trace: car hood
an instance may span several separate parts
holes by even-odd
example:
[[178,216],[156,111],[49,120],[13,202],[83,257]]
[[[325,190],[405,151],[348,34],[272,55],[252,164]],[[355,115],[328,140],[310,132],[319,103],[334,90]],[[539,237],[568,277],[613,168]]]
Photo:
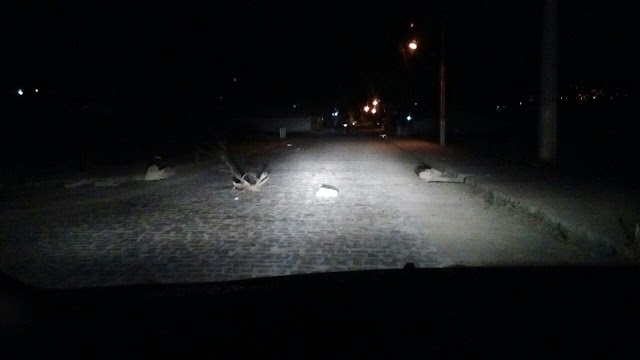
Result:
[[[31,288],[4,277],[2,292],[4,331],[18,349],[26,342],[40,346],[24,347],[34,351],[53,348],[86,356],[110,354],[115,356],[132,347],[145,355],[167,353],[159,350],[171,344],[171,350],[205,348],[209,351],[237,350],[257,347],[278,352],[297,344],[328,350],[324,345],[337,344],[353,349],[389,350],[399,343],[421,341],[456,355],[477,354],[479,347],[488,351],[505,350],[505,340],[512,346],[536,345],[546,355],[544,344],[555,344],[560,336],[569,347],[568,336],[579,335],[574,346],[583,346],[587,339],[598,339],[597,346],[606,337],[623,347],[632,334],[625,329],[640,318],[638,307],[640,296],[633,286],[638,283],[640,273],[636,267],[528,267],[417,269],[408,266],[398,270],[311,274],[217,283],[175,284],[156,284],[64,290]],[[409,346],[402,351],[415,350]]]

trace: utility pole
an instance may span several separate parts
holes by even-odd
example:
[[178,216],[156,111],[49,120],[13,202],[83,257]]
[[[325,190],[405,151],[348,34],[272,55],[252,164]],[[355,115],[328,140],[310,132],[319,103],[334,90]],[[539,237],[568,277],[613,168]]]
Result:
[[445,26],[444,19],[442,19],[441,26],[441,45],[440,56],[439,79],[439,144],[442,146],[446,145],[446,141],[445,137],[446,131],[446,85],[445,56]]
[[555,162],[557,154],[557,74],[557,0],[543,0],[544,4],[542,18],[541,77],[541,85],[539,115],[538,138],[538,154],[540,159],[549,162]]

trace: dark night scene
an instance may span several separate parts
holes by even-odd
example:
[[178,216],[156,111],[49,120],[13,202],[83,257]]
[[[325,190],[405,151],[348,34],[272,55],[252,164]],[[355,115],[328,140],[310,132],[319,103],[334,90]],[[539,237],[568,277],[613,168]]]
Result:
[[[607,358],[635,344],[625,326],[637,327],[640,250],[640,191],[637,105],[640,97],[637,15],[631,2],[586,0],[434,1],[350,2],[346,1],[8,2],[0,13],[3,43],[0,91],[0,325],[18,359],[50,351],[81,358],[121,355],[131,345],[142,355],[167,355],[160,345],[180,351],[262,349],[259,356],[293,349],[299,357],[322,351],[333,358],[330,343],[358,349],[344,357],[358,357],[362,350],[395,358],[414,354],[413,341],[423,341],[447,355],[477,357],[476,350],[502,352],[507,344],[521,344],[543,356],[554,353],[540,343],[597,351],[604,336],[612,337]],[[554,330],[532,333],[535,327],[552,325]],[[574,343],[567,334],[582,335]]]

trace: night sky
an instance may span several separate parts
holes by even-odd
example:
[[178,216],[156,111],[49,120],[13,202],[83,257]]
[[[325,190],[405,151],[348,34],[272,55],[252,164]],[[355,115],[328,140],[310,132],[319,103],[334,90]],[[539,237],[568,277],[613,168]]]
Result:
[[[348,2],[234,2],[230,4],[179,1],[173,4],[153,3],[141,4],[110,2],[11,3],[3,8],[4,90],[12,93],[17,87],[38,86],[49,92],[77,98],[169,99],[205,103],[233,98],[257,109],[280,109],[296,104],[314,110],[329,106],[356,104],[373,95],[398,101],[407,96],[406,89],[414,89],[411,96],[428,100],[434,98],[437,62],[440,51],[440,20],[445,19],[447,61],[451,104],[489,103],[505,97],[533,94],[538,91],[541,9],[541,1],[458,1],[356,3]],[[636,16],[624,2],[562,1],[560,8],[560,86],[578,82],[590,86],[615,86],[634,87],[637,82],[635,36]],[[420,40],[421,51],[409,57],[400,50],[413,36]]]

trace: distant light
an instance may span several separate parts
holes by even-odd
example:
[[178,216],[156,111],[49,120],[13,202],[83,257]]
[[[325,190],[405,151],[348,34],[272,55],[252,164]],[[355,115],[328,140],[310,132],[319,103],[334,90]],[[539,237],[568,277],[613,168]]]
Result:
[[419,103],[415,102],[414,105],[417,106],[418,104]]
[[22,89],[18,89],[17,92],[18,95],[21,96],[25,93],[23,91]]
[[219,99],[222,100],[223,98],[224,97],[220,96]]
[[352,122],[352,125],[355,126],[356,124],[356,122]]
[[407,121],[411,121],[412,119],[411,115],[409,115],[406,117]]
[[233,79],[233,82],[237,82],[237,78],[235,76]]
[[416,50],[418,46],[417,47],[417,42],[414,40],[410,42],[409,45],[408,45],[411,50]]
[[371,109],[370,108],[367,104],[364,108],[364,111],[367,112]]
[[377,111],[376,107],[375,109],[374,107],[371,111],[372,114],[375,114]]
[[297,106],[295,103],[293,106],[293,109],[296,109],[297,107]]
[[592,98],[594,101],[596,98],[595,94]]
[[412,29],[414,27],[414,23],[411,23],[410,26]]
[[379,104],[378,100],[374,100],[372,104],[375,106],[377,106],[378,102]]
[[348,125],[349,124],[344,123],[343,126],[344,127],[346,128]]
[[[523,105],[523,102],[521,101],[520,100],[519,105]],[[562,100],[562,97],[561,98]]]
[[40,90],[36,88],[35,91],[35,93],[38,93],[39,91]]

